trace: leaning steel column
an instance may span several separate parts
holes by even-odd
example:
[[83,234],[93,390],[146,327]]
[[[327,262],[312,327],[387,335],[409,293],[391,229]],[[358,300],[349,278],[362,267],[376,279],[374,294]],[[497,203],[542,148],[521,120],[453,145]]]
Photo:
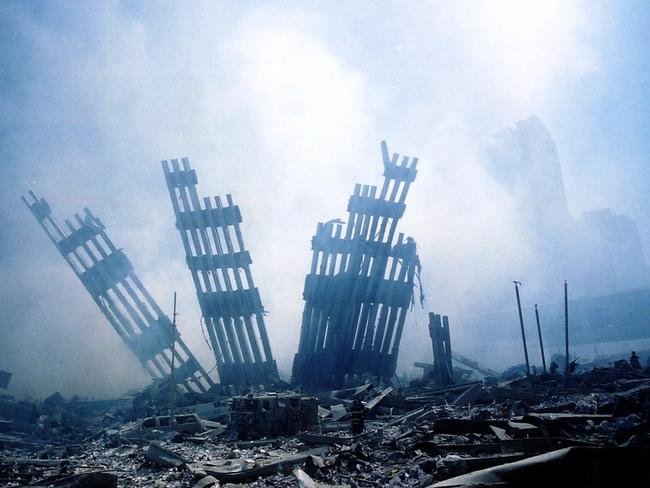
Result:
[[[31,191],[21,198],[46,234],[83,284],[95,303],[141,363],[145,371],[154,379],[169,378],[172,359],[178,360],[177,383],[188,391],[207,392],[214,384],[182,340],[178,331],[174,332],[170,321],[141,282],[124,252],[116,247],[106,233],[104,225],[85,207],[83,216],[75,213],[76,227],[70,219],[65,221],[67,232],[53,217],[48,203]],[[173,357],[169,345],[174,334],[179,347]]]
[[277,366],[273,358],[264,320],[264,311],[258,289],[254,285],[250,266],[252,262],[249,252],[245,250],[240,224],[242,220],[239,207],[234,205],[231,195],[226,196],[226,207],[220,197],[200,199],[196,189],[198,179],[187,158],[183,158],[180,165],[178,160],[161,161],[176,222],[186,255],[186,260],[194,282],[199,303],[209,331],[221,383],[227,385],[243,386],[247,384],[271,384],[278,380]]

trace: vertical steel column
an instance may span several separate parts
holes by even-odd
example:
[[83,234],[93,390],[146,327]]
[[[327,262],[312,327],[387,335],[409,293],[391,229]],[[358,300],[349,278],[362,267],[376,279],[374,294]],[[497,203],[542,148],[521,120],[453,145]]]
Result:
[[535,312],[538,335],[540,347],[543,370],[543,373],[546,374],[547,370],[545,358],[545,354],[541,329],[540,321],[539,316],[538,306],[536,303],[534,307]]
[[568,309],[568,289],[566,279],[564,282],[564,320],[565,342],[565,375],[570,375],[570,370],[569,347],[569,332]]
[[529,376],[530,374],[530,367],[526,341],[524,325],[522,312],[518,285],[522,284],[518,281],[514,281],[516,296],[517,305],[521,332],[523,345],[524,355],[525,355],[526,375]]

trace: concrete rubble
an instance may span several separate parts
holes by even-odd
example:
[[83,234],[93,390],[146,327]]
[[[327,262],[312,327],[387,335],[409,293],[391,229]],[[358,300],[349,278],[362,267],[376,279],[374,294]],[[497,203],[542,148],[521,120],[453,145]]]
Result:
[[[178,395],[178,411],[191,412],[178,414],[172,429],[164,408],[156,408],[153,416],[142,416],[141,397],[152,394],[147,391],[110,401],[86,401],[55,394],[37,403],[17,402],[9,394],[0,398],[0,485],[9,487],[20,486],[152,486],[189,487],[241,486],[261,487],[282,486],[318,487],[411,486],[648,486],[650,475],[650,369],[634,369],[623,359],[604,365],[578,367],[572,376],[549,375],[523,376],[505,381],[494,378],[437,388],[431,376],[407,385],[377,386],[367,384],[347,389],[308,394],[263,392],[236,397],[203,398],[201,405],[218,405],[212,409],[192,407],[197,395]],[[361,435],[350,435],[350,413],[357,398],[365,405],[365,429]],[[258,426],[292,418],[294,423],[277,432],[260,432]],[[226,415],[223,409],[229,405],[239,405]],[[240,418],[249,413],[248,425]],[[287,407],[294,399],[295,409]]]

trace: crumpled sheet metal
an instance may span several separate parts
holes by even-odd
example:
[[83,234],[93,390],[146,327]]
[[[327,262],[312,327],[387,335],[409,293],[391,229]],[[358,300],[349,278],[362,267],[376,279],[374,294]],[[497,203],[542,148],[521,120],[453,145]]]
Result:
[[306,459],[312,456],[318,456],[327,451],[327,448],[320,447],[292,454],[284,454],[272,456],[262,460],[252,459],[225,459],[217,461],[208,461],[200,463],[193,463],[189,465],[190,470],[196,472],[213,476],[223,482],[240,482],[279,472],[285,472],[290,471],[293,466],[304,463]]
[[510,463],[466,474],[433,484],[428,488],[446,488],[476,486],[486,486],[539,488],[566,487],[610,488],[614,487],[643,488],[650,486],[650,449],[642,448],[597,447],[569,447]]
[[149,461],[164,467],[180,467],[186,464],[186,461],[179,455],[163,447],[159,443],[151,442],[145,452],[145,458]]

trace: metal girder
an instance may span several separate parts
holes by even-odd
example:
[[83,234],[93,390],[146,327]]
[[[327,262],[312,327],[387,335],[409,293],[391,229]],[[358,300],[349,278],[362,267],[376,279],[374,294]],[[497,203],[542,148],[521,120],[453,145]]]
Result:
[[[75,222],[65,220],[66,230],[61,226],[52,215],[49,203],[30,190],[22,199],[49,238],[80,280],[99,308],[142,365],[149,376],[154,379],[169,379],[171,373],[173,328],[170,320],[162,311],[135,273],[131,263],[122,250],[116,247],[106,233],[104,225],[85,207],[83,216],[75,213]],[[178,382],[186,391],[207,392],[214,384],[176,331],[175,363],[179,366],[174,375]]]
[[271,384],[278,380],[277,366],[273,358],[264,320],[264,311],[259,292],[254,284],[250,265],[252,261],[249,254],[245,249],[240,226],[242,219],[239,207],[234,205],[231,195],[226,195],[226,207],[220,197],[199,199],[196,188],[198,179],[187,158],[183,158],[180,165],[178,160],[161,161],[176,221],[186,255],[186,261],[194,282],[200,307],[207,326],[208,333],[216,360],[221,384],[240,386],[258,384]]

